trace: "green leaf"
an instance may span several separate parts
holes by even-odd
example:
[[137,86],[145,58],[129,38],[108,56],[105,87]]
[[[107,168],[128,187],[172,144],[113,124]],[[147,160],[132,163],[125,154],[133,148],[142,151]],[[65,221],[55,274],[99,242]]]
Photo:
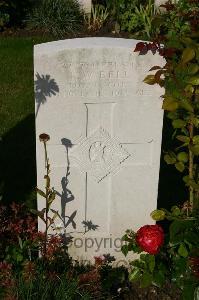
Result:
[[199,135],[195,135],[193,138],[193,144],[198,144],[199,146]]
[[176,168],[179,172],[183,172],[185,168],[184,163],[182,162],[177,162],[176,164],[175,162],[175,166]]
[[185,163],[188,162],[189,157],[187,153],[185,152],[181,152],[177,154],[177,157],[178,161]]
[[165,160],[167,164],[174,164],[176,162],[176,158],[171,156],[168,154],[167,153],[164,157],[164,161]]
[[46,194],[41,190],[37,188],[36,189],[37,193],[41,196],[45,198],[46,198]]
[[189,74],[193,75],[197,73],[199,69],[199,66],[196,64],[192,64],[188,65],[188,66],[187,70]]
[[156,221],[160,221],[165,219],[165,212],[162,210],[157,209],[157,210],[152,211],[150,215],[152,219]]
[[182,300],[198,300],[199,298],[195,298],[194,292],[195,292],[196,285],[193,283],[189,283],[191,284],[187,284],[183,287],[182,294]]
[[180,141],[185,143],[189,143],[190,142],[190,138],[186,136],[180,135],[176,136],[176,138]]
[[174,220],[171,224],[169,228],[170,235],[170,239],[171,241],[173,240],[175,236],[179,236],[181,232],[184,232],[185,230],[193,227],[193,221],[191,220],[189,221]]
[[186,240],[188,243],[198,245],[199,241],[199,235],[195,232],[189,231],[185,236]]
[[181,243],[178,249],[178,254],[183,257],[186,258],[188,256],[188,252],[186,247],[184,243]]
[[183,177],[183,181],[186,183],[188,183],[190,179],[189,175],[187,175]]
[[198,156],[199,154],[199,145],[193,145],[195,146],[191,146],[190,148],[194,155]]
[[164,285],[166,278],[165,280],[165,276],[164,273],[160,270],[156,272],[154,272],[153,279],[152,281],[154,285],[158,287],[162,287]]
[[180,107],[190,112],[193,112],[194,110],[194,108],[192,106],[189,101],[184,99],[185,100],[182,99],[180,103]]
[[140,281],[140,284],[141,288],[145,288],[151,285],[153,277],[152,276],[152,275],[146,272],[145,272],[142,277]]
[[185,88],[185,92],[190,93],[192,94],[194,91],[194,87],[193,86],[189,84],[189,86],[188,84]]
[[181,213],[181,211],[178,206],[174,206],[171,208],[172,216],[179,216]]
[[134,270],[129,274],[129,280],[131,281],[135,281],[139,280],[142,274],[141,270],[137,268],[132,269]]
[[149,255],[148,258],[148,264],[150,272],[153,273],[155,266],[155,256],[153,255]]
[[128,246],[129,245],[123,245],[121,248],[122,253],[123,253],[126,257],[129,251]]
[[174,120],[178,118],[179,117],[177,112],[168,112],[167,115],[168,118]]
[[22,254],[18,253],[16,255],[16,261],[18,262],[22,262],[24,258]]
[[183,120],[179,119],[175,120],[173,120],[172,125],[174,128],[181,128],[185,126],[186,124],[187,123]]
[[195,56],[195,50],[192,48],[188,48],[184,49],[184,50],[182,54],[182,62],[185,63],[186,63],[192,60]]

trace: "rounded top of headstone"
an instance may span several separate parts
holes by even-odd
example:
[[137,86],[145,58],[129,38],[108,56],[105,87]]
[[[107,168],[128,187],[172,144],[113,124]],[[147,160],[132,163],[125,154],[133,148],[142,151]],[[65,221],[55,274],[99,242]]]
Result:
[[139,40],[129,39],[120,38],[98,37],[90,37],[88,38],[79,38],[62,40],[56,41],[40,44],[34,46],[34,51],[39,53],[44,52],[46,53],[49,52],[51,53],[67,49],[80,48],[130,48],[134,48],[135,45],[139,42],[141,42]]

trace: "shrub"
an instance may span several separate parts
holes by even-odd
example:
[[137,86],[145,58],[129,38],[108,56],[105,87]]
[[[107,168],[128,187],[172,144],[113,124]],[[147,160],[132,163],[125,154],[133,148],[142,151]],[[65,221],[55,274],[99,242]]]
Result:
[[[139,21],[138,22],[135,16],[135,9],[140,5],[145,5],[147,1],[143,0],[133,0],[135,1],[129,0],[106,0],[106,5],[108,9],[109,14],[113,17],[112,18],[121,29],[131,31],[130,27],[135,25],[135,27],[138,25]],[[134,22],[133,19],[132,21],[134,15]]]
[[129,32],[134,32],[140,35],[141,34],[150,38],[152,34],[155,29],[152,23],[154,18],[158,11],[156,7],[151,0],[149,0],[148,4],[147,5],[143,5],[141,4],[133,9],[132,10],[128,10],[122,14],[121,15],[119,19],[121,27],[122,30],[126,30]]
[[[165,152],[164,158],[167,164],[172,165],[180,172],[188,192],[189,199],[183,199],[184,203],[179,205],[172,206],[170,211],[163,208],[153,211],[151,214],[152,219],[156,221],[161,221],[165,220],[169,221],[169,232],[165,232],[164,244],[162,244],[161,234],[157,232],[149,235],[148,230],[149,226],[144,226],[135,233],[129,229],[123,238],[126,243],[121,250],[126,255],[130,250],[136,253],[147,252],[146,254],[141,254],[139,258],[131,263],[132,269],[130,275],[131,280],[140,282],[141,287],[145,287],[152,284],[161,287],[167,282],[173,283],[176,287],[182,291],[182,300],[198,299],[199,283],[199,178],[198,166],[199,148],[199,40],[198,36],[199,22],[197,0],[180,0],[174,4],[169,1],[162,6],[165,10],[164,14],[158,16],[154,21],[158,29],[159,35],[155,36],[153,43],[139,42],[134,51],[142,55],[150,51],[154,54],[157,52],[165,58],[166,63],[163,67],[159,66],[152,67],[149,71],[156,72],[147,76],[144,80],[145,83],[152,85],[157,84],[161,87],[165,87],[165,92],[163,96],[163,108],[167,116],[171,121],[173,129],[172,139],[177,143],[173,145],[173,149]],[[154,251],[154,245],[158,246],[158,252]]]
[[57,37],[63,37],[65,34],[74,33],[80,29],[83,22],[83,13],[80,9],[79,4],[77,0],[41,0],[41,2],[34,8],[32,12],[29,16],[29,23],[30,27],[40,29],[50,33]]

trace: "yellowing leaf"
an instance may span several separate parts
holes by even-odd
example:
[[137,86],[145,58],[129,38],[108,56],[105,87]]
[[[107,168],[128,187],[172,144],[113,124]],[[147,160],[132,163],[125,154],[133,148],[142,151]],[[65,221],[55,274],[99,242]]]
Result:
[[195,127],[198,127],[199,125],[199,119],[197,118],[192,118],[192,120],[191,120]]
[[185,63],[189,62],[190,61],[195,57],[195,53],[194,49],[190,48],[186,48],[186,50],[185,48],[182,54],[182,62]]
[[152,211],[150,215],[151,216],[153,220],[158,221],[164,220],[165,218],[165,212],[162,210],[157,210],[159,209]]
[[185,143],[189,143],[190,139],[189,137],[181,135],[179,135],[175,137],[180,141]]
[[164,161],[165,160],[167,164],[174,164],[176,162],[176,158],[171,156],[168,154],[167,153],[164,157]]
[[188,162],[188,160],[189,158],[187,153],[185,152],[180,152],[179,154],[178,152],[177,158],[179,161],[184,163]]
[[181,172],[183,172],[185,168],[184,164],[181,162],[177,162],[175,165],[176,169]]
[[147,75],[145,79],[142,81],[150,85],[154,85],[156,83],[155,76],[156,75]]
[[194,155],[198,156],[199,154],[199,145],[195,145],[191,147],[191,151],[192,151]]
[[165,110],[170,111],[175,111],[179,106],[178,102],[171,98],[165,98],[163,102],[162,108]]
[[185,88],[185,92],[189,93],[193,93],[194,91],[194,87],[193,86],[189,84],[189,86],[188,84]]
[[194,76],[190,78],[188,82],[193,85],[199,85],[199,76]]
[[193,144],[199,144],[199,135],[195,135],[193,138]]

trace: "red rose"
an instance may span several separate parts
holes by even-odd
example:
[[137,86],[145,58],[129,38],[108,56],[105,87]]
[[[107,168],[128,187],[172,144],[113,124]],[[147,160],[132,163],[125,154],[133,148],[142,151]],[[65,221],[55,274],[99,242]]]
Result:
[[164,233],[162,227],[158,225],[145,225],[138,230],[136,234],[136,241],[140,248],[144,251],[150,254],[157,254],[164,241]]

